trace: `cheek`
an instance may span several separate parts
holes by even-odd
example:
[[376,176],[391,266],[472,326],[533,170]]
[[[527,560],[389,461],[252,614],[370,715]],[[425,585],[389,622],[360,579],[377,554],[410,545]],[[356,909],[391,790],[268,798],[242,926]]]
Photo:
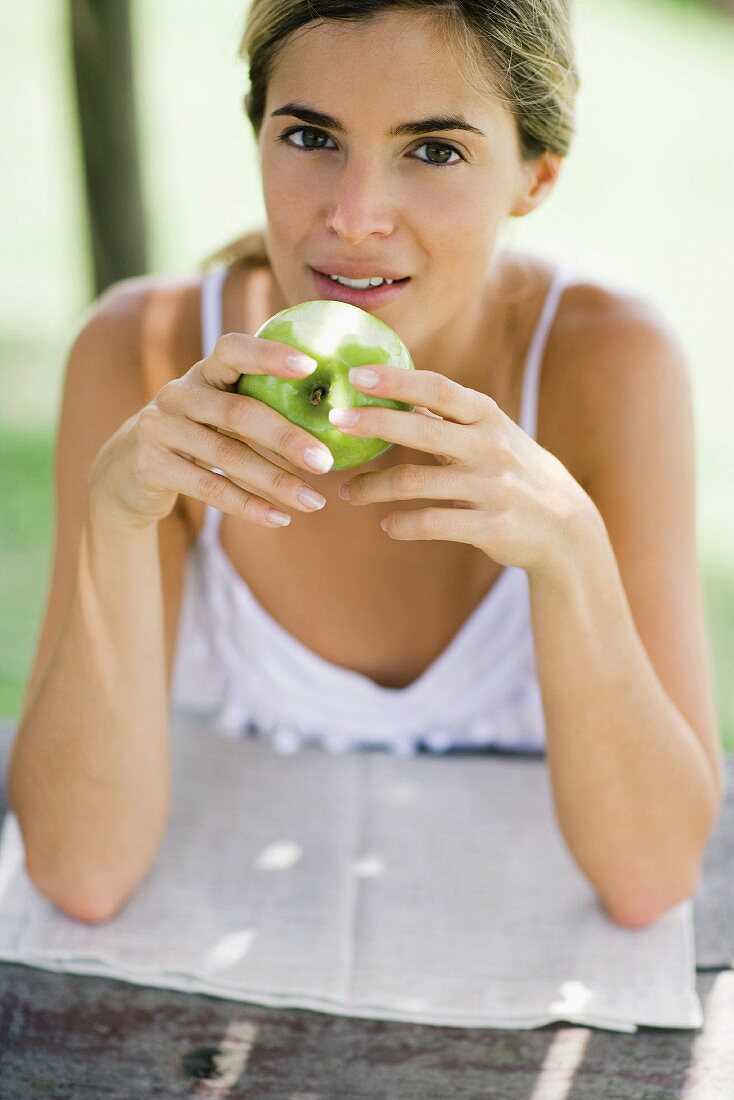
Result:
[[268,220],[274,224],[292,219],[293,212],[297,210],[302,200],[303,186],[295,187],[294,181],[289,173],[274,172],[269,179],[263,176],[262,185],[264,203],[268,214]]
[[443,190],[440,196],[433,195],[431,201],[417,199],[412,206],[409,218],[417,231],[429,235],[432,253],[443,253],[452,269],[464,269],[467,280],[484,271],[507,213],[500,191],[490,180],[486,185],[475,185]]
[[261,172],[261,181],[264,203],[270,220],[274,223],[283,222],[292,217],[294,213],[302,209],[309,193],[309,174],[298,167],[292,158],[280,155],[279,151],[272,151],[270,156],[263,161]]
[[[444,245],[440,252],[440,264],[441,280],[447,303],[462,304],[475,292],[484,285],[498,247],[501,220],[497,219],[488,223],[476,221],[470,228],[455,226],[444,239]],[[446,241],[450,241],[450,247],[446,247]]]

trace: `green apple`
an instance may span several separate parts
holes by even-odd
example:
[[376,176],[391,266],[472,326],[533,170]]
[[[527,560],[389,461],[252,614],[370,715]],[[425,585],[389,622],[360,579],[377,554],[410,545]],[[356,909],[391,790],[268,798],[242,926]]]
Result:
[[254,336],[290,345],[317,360],[318,367],[304,379],[291,379],[270,375],[242,374],[237,383],[237,392],[259,399],[311,434],[328,447],[334,457],[333,471],[349,469],[371,461],[395,444],[381,439],[356,437],[343,433],[328,420],[329,409],[366,405],[413,411],[414,406],[400,401],[370,396],[356,389],[349,383],[348,372],[351,367],[383,363],[409,370],[415,369],[407,347],[393,329],[369,312],[351,304],[332,300],[314,300],[297,304],[280,311],[263,323]]

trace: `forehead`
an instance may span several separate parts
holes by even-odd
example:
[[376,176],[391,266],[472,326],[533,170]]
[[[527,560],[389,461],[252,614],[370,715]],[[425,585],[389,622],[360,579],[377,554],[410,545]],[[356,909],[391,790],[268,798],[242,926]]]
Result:
[[434,20],[418,13],[394,11],[354,23],[336,20],[314,21],[290,35],[281,49],[270,76],[268,88],[268,111],[289,101],[306,102],[344,120],[347,125],[376,114],[396,120],[418,118],[429,113],[435,115],[460,115],[482,130],[482,122],[502,112],[502,106],[494,96],[470,85],[458,47],[449,47]]

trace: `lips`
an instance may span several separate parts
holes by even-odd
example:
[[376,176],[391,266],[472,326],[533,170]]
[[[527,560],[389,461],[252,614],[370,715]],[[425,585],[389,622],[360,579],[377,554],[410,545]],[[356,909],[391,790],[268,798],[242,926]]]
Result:
[[378,276],[398,281],[402,281],[408,277],[386,268],[377,261],[373,264],[366,262],[361,263],[359,267],[353,263],[341,263],[334,261],[333,265],[325,264],[324,268],[318,269],[311,267],[315,271],[326,276],[335,275],[354,280]]
[[311,272],[318,291],[319,298],[343,302],[367,309],[371,307],[376,308],[389,302],[398,295],[405,292],[410,280],[409,276],[395,281],[392,285],[382,284],[381,286],[364,289],[351,288],[334,281],[325,274],[312,268]]

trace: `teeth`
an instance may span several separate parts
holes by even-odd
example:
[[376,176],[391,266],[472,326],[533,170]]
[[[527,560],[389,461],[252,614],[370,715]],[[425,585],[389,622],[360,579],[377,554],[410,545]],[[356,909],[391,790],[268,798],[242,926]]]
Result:
[[327,276],[334,281],[346,286],[353,288],[365,289],[372,286],[379,286],[385,283],[390,285],[396,280],[379,277],[374,277],[366,279],[352,280],[334,275]]

